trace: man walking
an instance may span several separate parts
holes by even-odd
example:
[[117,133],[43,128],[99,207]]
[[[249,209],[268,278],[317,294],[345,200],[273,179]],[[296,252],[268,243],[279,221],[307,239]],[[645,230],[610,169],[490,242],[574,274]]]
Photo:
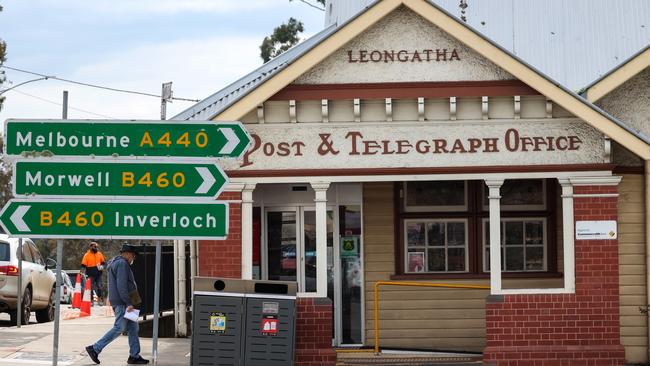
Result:
[[107,345],[121,335],[124,331],[128,332],[129,356],[127,360],[127,364],[147,364],[150,362],[140,356],[140,344],[138,336],[139,325],[137,321],[132,321],[124,318],[125,313],[132,312],[135,306],[139,305],[141,301],[133,275],[130,266],[133,262],[137,254],[137,247],[125,242],[121,247],[120,255],[111,260],[108,267],[109,285],[109,299],[114,311],[116,319],[112,328],[99,340],[94,344],[85,348],[90,357],[96,364],[100,363],[98,356]]
[[[102,274],[106,263],[104,256],[98,249],[98,243],[94,242],[90,242],[88,250],[83,257],[81,265],[85,270],[86,275],[91,279],[92,289],[97,297],[97,302],[103,305],[102,296]],[[91,303],[94,303],[94,298],[91,291]]]

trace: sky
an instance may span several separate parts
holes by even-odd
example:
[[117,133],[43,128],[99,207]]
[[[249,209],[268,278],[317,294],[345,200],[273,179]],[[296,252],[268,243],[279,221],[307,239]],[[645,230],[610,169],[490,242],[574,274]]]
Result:
[[[162,82],[173,82],[174,97],[193,99],[203,99],[260,66],[259,46],[264,36],[269,35],[275,27],[293,17],[305,23],[304,39],[321,30],[324,25],[324,13],[298,1],[280,0],[0,0],[0,36],[7,44],[6,66],[87,83],[160,95]],[[160,98],[98,90],[50,79],[25,84],[5,93],[6,100],[0,113],[0,122],[10,118],[62,118],[62,91],[69,91],[68,119],[160,119]],[[39,77],[3,68],[8,81],[0,87],[4,89]],[[191,106],[192,102],[175,101],[167,106],[168,119]]]

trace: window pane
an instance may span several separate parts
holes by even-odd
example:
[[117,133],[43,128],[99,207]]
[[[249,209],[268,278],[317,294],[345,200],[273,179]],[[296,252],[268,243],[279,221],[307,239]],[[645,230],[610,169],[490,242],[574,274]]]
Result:
[[425,253],[417,249],[410,249],[407,256],[408,272],[425,272]]
[[445,264],[445,248],[439,249],[428,249],[428,271],[446,271]]
[[445,223],[427,223],[428,231],[428,246],[445,246]]
[[449,246],[465,246],[465,223],[461,222],[451,222],[447,223],[447,227],[448,243]]
[[505,222],[505,245],[523,245],[523,222]]
[[540,205],[544,204],[544,197],[543,180],[535,179],[525,179],[521,180],[506,180],[501,189],[501,205]]
[[425,227],[424,223],[407,223],[407,238],[408,246],[425,246]]
[[465,271],[465,248],[449,248],[448,251],[448,271]]
[[505,257],[506,265],[506,270],[513,271],[523,270],[524,268],[523,251],[523,247],[511,247],[506,249],[506,259]]
[[543,221],[534,221],[532,222],[525,222],[526,242],[525,240],[526,245],[543,245]]
[[406,197],[406,206],[465,206],[465,181],[427,181],[425,182],[407,182]]
[[[490,271],[490,249],[488,248],[487,247],[484,260],[485,262],[485,271],[488,272]],[[501,267],[502,271],[504,271],[503,267],[504,259],[503,250],[500,252],[502,253],[501,258]]]
[[543,247],[526,247],[526,270],[543,270],[544,266],[543,260],[544,256],[543,252]]

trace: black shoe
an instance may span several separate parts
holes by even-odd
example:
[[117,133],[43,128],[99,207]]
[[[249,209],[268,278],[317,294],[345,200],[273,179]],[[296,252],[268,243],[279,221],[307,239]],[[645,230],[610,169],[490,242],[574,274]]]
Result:
[[100,364],[100,362],[98,358],[98,354],[94,349],[92,345],[85,347],[85,349],[89,356],[96,364]]
[[127,359],[127,364],[148,364],[149,362],[149,360],[147,360],[141,357],[142,356],[135,357],[129,356],[128,361]]

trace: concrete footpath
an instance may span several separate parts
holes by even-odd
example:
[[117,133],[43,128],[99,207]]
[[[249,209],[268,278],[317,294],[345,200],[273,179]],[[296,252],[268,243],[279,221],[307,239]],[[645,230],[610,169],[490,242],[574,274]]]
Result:
[[[3,313],[0,319],[0,351],[0,366],[9,365],[52,365],[54,322],[37,324],[33,315],[29,325],[18,328],[14,325],[9,327],[9,316]],[[114,319],[107,307],[92,307],[92,315],[88,317],[61,320],[60,327],[58,365],[64,366],[75,365],[96,365],[85,353],[85,347],[93,343],[104,335],[106,331],[112,327]],[[161,338],[158,342],[158,365],[172,366],[189,365],[190,339],[172,338]],[[125,365],[128,357],[128,347],[127,336],[121,336],[106,347],[99,357],[102,365]],[[152,338],[140,338],[142,353],[143,357],[152,361]],[[75,313],[67,306],[62,306],[62,317],[69,317]]]

